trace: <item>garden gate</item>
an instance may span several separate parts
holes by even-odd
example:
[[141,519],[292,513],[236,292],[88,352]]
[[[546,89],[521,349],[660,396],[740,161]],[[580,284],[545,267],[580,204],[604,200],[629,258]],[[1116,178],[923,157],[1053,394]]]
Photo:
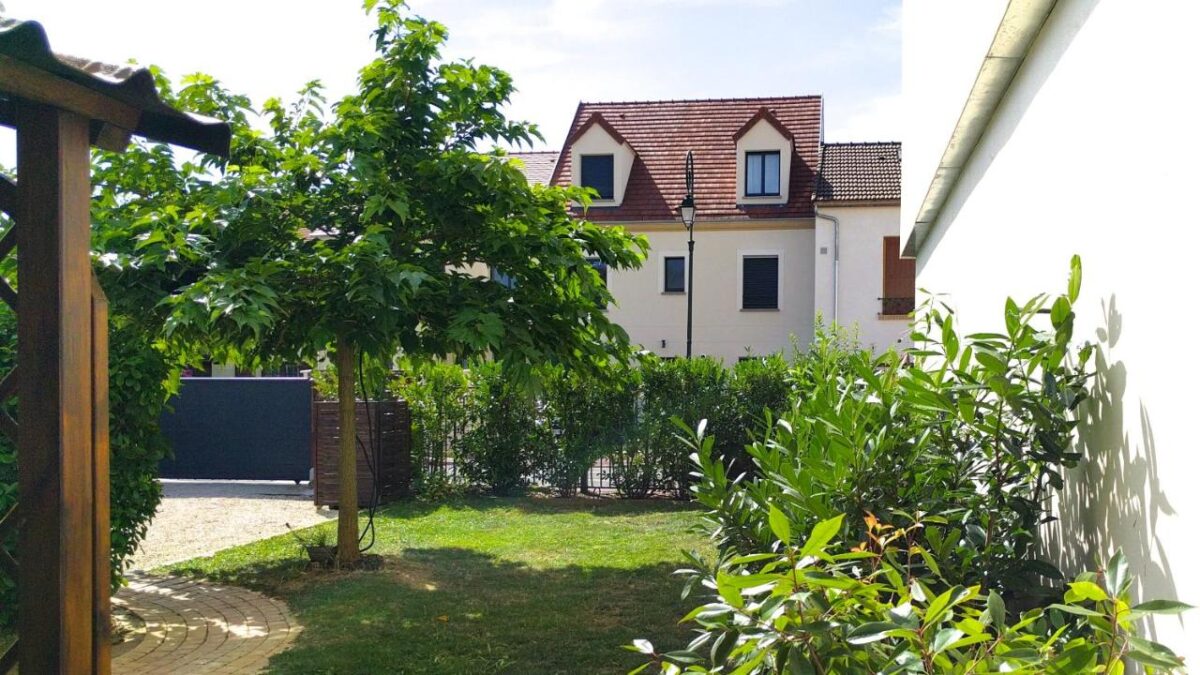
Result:
[[160,476],[165,478],[234,480],[308,480],[312,459],[312,381],[302,377],[253,377],[219,378],[184,378],[179,394],[170,402],[173,410],[163,415],[162,429],[172,445],[173,456],[160,464]]

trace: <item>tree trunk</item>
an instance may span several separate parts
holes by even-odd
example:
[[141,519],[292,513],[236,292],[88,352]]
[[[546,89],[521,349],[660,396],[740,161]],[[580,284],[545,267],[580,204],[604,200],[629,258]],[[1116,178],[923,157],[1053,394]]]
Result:
[[339,455],[338,472],[339,480],[337,557],[339,565],[354,565],[360,558],[358,542],[358,501],[356,432],[355,349],[345,337],[339,337],[336,350],[336,366],[338,385],[339,413]]

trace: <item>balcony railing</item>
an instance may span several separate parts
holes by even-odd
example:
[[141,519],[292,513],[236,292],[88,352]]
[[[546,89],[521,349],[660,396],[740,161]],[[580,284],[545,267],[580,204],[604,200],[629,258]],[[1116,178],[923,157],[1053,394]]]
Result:
[[883,297],[878,299],[881,301],[881,316],[906,316],[912,313],[915,308],[915,297]]

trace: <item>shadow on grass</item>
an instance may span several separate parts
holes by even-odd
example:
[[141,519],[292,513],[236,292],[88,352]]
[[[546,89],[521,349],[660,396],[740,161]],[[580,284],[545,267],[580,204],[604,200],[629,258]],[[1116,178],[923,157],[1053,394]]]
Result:
[[219,580],[260,587],[273,585],[298,614],[304,630],[295,646],[272,661],[272,673],[624,673],[642,662],[639,656],[619,648],[636,638],[646,638],[663,647],[678,648],[688,641],[688,630],[676,624],[692,603],[679,598],[682,579],[671,575],[677,565],[662,563],[630,569],[570,566],[548,569],[536,569],[463,548],[406,549],[399,555],[385,557],[382,569],[371,572],[304,571],[301,565],[282,562],[215,576]]

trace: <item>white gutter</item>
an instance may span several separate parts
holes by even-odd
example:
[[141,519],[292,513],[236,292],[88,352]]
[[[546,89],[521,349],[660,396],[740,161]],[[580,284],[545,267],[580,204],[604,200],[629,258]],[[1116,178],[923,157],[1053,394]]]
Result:
[[827,220],[831,222],[833,226],[834,237],[833,248],[833,263],[832,286],[833,295],[832,316],[832,322],[836,324],[838,319],[840,263],[840,222],[837,217],[821,213],[816,209],[814,209],[815,217]]
[[982,65],[917,214],[913,229],[904,243],[904,256],[915,256],[920,249],[989,125],[1047,18],[1058,0],[1010,0]]

